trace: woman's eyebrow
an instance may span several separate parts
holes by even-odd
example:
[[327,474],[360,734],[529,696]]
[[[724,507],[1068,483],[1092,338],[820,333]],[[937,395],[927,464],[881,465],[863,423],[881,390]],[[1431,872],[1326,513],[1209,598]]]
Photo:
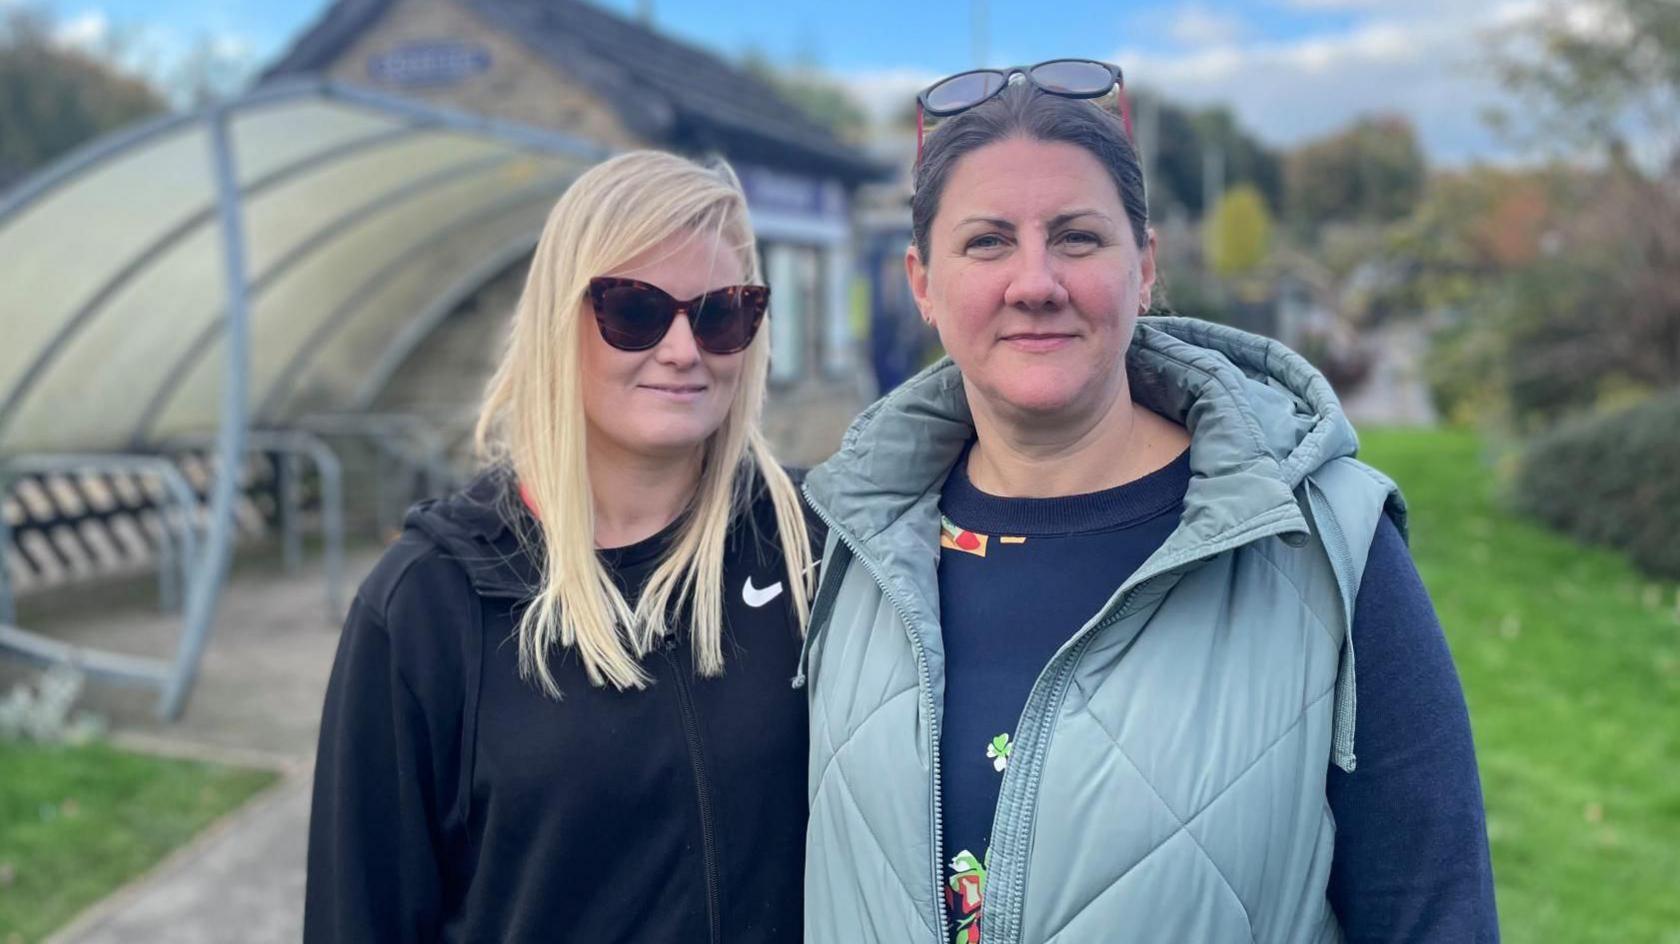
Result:
[[1076,209],[1057,215],[1050,220],[1050,228],[1055,229],[1067,224],[1078,218],[1086,216],[1095,216],[1106,222],[1112,222],[1107,214],[1095,209]]
[[974,223],[979,223],[998,228],[1012,231],[1016,228],[1014,223],[1006,219],[976,216],[963,219],[957,222],[956,227],[965,226]]
[[[1113,222],[1107,214],[1097,209],[1077,208],[1057,215],[1049,220],[1049,229],[1056,229],[1082,217],[1093,216],[1109,223]],[[980,224],[1012,232],[1017,228],[1013,222],[1002,218],[979,216],[972,216],[956,222],[955,227],[961,227],[973,224]]]

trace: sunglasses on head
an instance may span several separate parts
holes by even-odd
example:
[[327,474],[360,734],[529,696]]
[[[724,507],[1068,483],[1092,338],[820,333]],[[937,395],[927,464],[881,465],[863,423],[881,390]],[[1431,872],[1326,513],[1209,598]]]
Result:
[[1118,66],[1091,59],[1055,59],[1028,66],[1014,66],[1004,69],[979,69],[956,74],[940,80],[918,93],[917,129],[918,135],[917,163],[921,158],[924,116],[949,117],[979,105],[1000,93],[1018,75],[1043,92],[1073,99],[1099,98],[1118,86],[1119,110],[1128,138],[1132,136],[1130,109],[1124,93],[1123,74]]
[[746,349],[752,341],[767,309],[770,288],[760,285],[737,285],[713,290],[686,301],[679,301],[655,285],[633,279],[598,276],[590,280],[586,292],[603,339],[614,348],[626,351],[644,351],[659,344],[678,315],[686,315],[698,348],[714,355],[734,354]]

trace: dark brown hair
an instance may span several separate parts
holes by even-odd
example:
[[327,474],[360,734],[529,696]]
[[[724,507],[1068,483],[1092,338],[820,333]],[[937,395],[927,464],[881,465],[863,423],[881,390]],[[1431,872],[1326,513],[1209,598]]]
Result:
[[1148,215],[1145,186],[1139,159],[1119,117],[1093,102],[1048,94],[1026,83],[1010,85],[990,100],[943,121],[926,139],[921,159],[914,171],[914,192],[911,200],[913,240],[924,265],[930,258],[930,227],[937,214],[943,190],[953,170],[964,156],[989,144],[1017,136],[1037,141],[1069,143],[1088,151],[1108,171],[1118,191],[1139,249],[1148,244]]

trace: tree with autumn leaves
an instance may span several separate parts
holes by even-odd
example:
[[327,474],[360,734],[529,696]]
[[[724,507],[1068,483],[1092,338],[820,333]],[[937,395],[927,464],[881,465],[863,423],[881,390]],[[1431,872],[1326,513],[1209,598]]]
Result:
[[1619,407],[1680,384],[1680,110],[1680,6],[1669,0],[1592,0],[1547,4],[1494,45],[1499,70],[1523,107],[1524,122],[1504,118],[1509,134],[1552,154],[1549,164],[1527,170],[1483,168],[1435,176],[1416,213],[1398,230],[1390,250],[1414,273],[1405,290],[1409,307],[1439,311],[1445,321],[1431,366],[1437,400],[1450,416],[1499,421],[1519,432],[1537,431],[1568,417]]

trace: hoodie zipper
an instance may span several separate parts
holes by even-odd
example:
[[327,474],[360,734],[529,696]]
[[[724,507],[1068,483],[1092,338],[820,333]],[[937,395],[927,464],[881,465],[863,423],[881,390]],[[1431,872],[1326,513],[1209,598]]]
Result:
[[676,637],[669,637],[660,652],[672,668],[679,709],[685,731],[695,783],[702,837],[702,858],[707,897],[709,940],[714,944],[721,944],[722,939],[718,868],[710,787],[705,767],[698,721],[689,685],[681,666],[670,650]]
[[900,599],[890,590],[880,572],[846,531],[838,527],[833,517],[813,499],[808,489],[803,489],[808,504],[826,526],[851,552],[854,559],[862,564],[895,611],[909,638],[918,666],[923,709],[929,720],[928,748],[931,774],[930,806],[934,830],[931,871],[936,912],[936,941],[943,941],[949,925],[948,911],[943,890],[943,863],[941,857],[943,826],[939,747],[940,722],[932,697],[931,671],[924,647]]

